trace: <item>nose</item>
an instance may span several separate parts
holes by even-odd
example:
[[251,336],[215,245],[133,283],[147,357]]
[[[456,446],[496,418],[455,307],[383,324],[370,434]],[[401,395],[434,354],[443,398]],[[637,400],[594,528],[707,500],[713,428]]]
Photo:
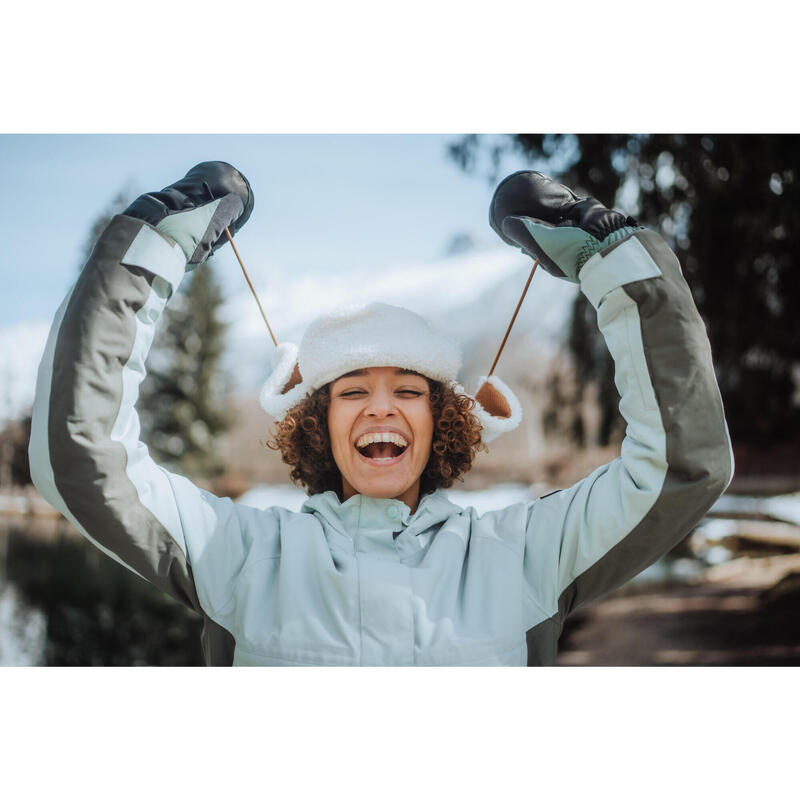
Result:
[[371,417],[377,417],[381,418],[395,415],[396,411],[394,400],[394,396],[391,390],[387,388],[379,387],[374,390],[370,395],[369,400],[364,411],[365,415]]

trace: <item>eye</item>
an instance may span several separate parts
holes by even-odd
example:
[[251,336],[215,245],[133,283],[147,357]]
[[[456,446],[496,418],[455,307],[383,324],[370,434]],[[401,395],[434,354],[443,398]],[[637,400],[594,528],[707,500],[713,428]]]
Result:
[[362,395],[366,393],[362,390],[358,389],[348,390],[343,392],[338,395],[341,397],[352,397]]
[[397,391],[397,395],[398,394],[411,397],[417,397],[421,396],[425,393],[417,390],[409,389],[402,389]]

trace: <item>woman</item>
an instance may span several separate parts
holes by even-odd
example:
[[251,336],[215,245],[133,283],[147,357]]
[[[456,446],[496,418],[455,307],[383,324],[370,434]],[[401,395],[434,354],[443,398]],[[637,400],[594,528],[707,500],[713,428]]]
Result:
[[140,441],[135,403],[156,320],[183,276],[224,242],[224,229],[239,230],[253,210],[252,191],[241,173],[223,162],[205,162],[162,192],[142,196],[110,223],[56,317],[38,377],[30,455],[35,485],[89,540],[134,571],[195,609],[204,619],[203,645],[207,664],[339,665],[554,664],[562,621],[575,607],[622,584],[681,540],[729,484],[732,472],[730,444],[705,331],[675,257],[659,237],[590,198],[582,199],[537,173],[516,173],[499,185],[492,202],[489,221],[504,240],[536,256],[551,274],[577,282],[598,312],[598,323],[615,361],[621,411],[629,424],[621,455],[567,490],[480,516],[449,502],[440,490],[468,469],[481,443],[519,423],[519,405],[502,382],[493,379],[472,399],[455,382],[460,360],[455,345],[410,311],[375,304],[331,315],[311,325],[298,348],[283,344],[261,401],[278,421],[274,444],[311,492],[299,514],[281,508],[253,509],[217,497],[156,466]]
[[448,488],[471,467],[475,452],[502,432],[516,427],[521,419],[520,405],[507,386],[495,376],[486,380],[480,396],[486,408],[454,382],[461,362],[458,346],[412,311],[380,303],[346,308],[312,322],[299,348],[287,343],[277,347],[277,363],[261,393],[261,404],[279,422],[273,448],[282,450],[284,461],[292,466],[292,478],[314,494],[332,490],[344,501],[356,494],[401,500],[414,512],[421,496],[440,488]]

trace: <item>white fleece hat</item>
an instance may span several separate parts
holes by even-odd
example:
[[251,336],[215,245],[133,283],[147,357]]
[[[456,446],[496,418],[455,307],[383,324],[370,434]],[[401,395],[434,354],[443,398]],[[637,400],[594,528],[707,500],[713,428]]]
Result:
[[[382,303],[371,303],[347,307],[320,317],[311,323],[304,334],[299,348],[290,342],[278,345],[273,358],[272,370],[260,393],[260,403],[267,413],[280,420],[307,395],[351,370],[371,367],[390,366],[413,370],[430,378],[453,386],[458,393],[467,394],[455,380],[462,363],[459,345],[411,310]],[[479,379],[480,390],[475,394],[476,407],[473,411],[483,426],[482,441],[488,442],[505,432],[515,429],[521,421],[521,406],[511,390],[495,376]]]

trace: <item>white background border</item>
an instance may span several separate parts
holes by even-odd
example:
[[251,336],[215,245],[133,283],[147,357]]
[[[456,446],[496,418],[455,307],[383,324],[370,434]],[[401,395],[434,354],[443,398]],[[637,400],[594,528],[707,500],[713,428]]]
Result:
[[[733,8],[678,1],[649,8],[629,3],[426,3],[308,2],[285,6],[148,1],[113,5],[106,2],[28,3],[5,10],[0,129],[5,132],[612,132],[796,132],[796,27],[785,4],[762,2],[737,17]],[[795,668],[720,668],[578,669],[553,668],[533,670],[376,670],[4,669],[1,674],[3,793],[14,798],[73,792],[86,798],[263,795],[285,798],[319,794],[353,797],[506,797],[513,793],[567,797],[771,797],[797,791],[789,766],[796,754],[797,703]]]

